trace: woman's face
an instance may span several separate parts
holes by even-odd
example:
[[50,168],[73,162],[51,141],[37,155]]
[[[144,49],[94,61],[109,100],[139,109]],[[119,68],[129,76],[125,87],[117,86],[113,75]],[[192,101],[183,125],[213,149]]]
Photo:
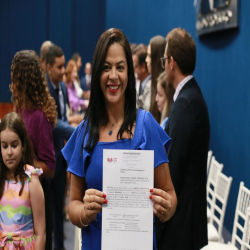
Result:
[[166,100],[166,97],[165,92],[163,88],[160,83],[157,83],[157,92],[156,99],[158,110],[162,113]]
[[73,83],[75,80],[77,76],[77,68],[75,65],[74,67],[71,74],[71,82]]
[[128,80],[128,69],[127,62],[124,50],[122,46],[118,43],[113,43],[115,44],[110,45],[109,49],[108,49],[104,65],[103,66],[103,70],[100,79],[101,90],[102,90],[105,100],[106,105],[115,105],[119,104],[124,105],[125,101],[125,91],[127,86]]
[[147,50],[147,54],[146,61],[148,70],[151,75],[152,70],[151,72],[152,68],[151,70],[151,46],[149,43]]

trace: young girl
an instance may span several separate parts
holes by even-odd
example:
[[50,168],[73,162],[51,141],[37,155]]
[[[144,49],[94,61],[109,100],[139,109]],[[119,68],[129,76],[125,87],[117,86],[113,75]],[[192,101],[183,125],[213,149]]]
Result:
[[155,101],[156,101],[158,109],[161,114],[161,118],[160,123],[162,128],[165,129],[166,124],[170,113],[173,100],[174,91],[176,91],[174,89],[168,86],[167,81],[166,75],[165,71],[161,73],[157,79],[157,92]]
[[0,250],[14,249],[18,250],[35,249],[44,249],[45,245],[45,223],[44,194],[38,177],[42,172],[42,171],[31,166],[33,163],[33,152],[24,123],[20,116],[13,112],[5,115],[0,125],[0,140],[1,144],[0,149],[1,154],[0,155]]

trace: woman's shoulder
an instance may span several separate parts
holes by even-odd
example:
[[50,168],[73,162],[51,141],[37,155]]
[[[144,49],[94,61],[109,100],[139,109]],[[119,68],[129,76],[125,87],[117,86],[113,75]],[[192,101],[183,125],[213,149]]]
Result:
[[43,119],[45,118],[46,120],[46,114],[40,109],[37,108],[32,110],[24,109],[22,113],[23,118],[27,118],[25,119],[29,118],[30,120]]

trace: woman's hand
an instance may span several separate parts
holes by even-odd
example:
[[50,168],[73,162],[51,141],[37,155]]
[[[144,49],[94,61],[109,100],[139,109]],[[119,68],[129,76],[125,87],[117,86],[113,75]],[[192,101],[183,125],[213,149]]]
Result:
[[107,204],[108,201],[104,198],[106,198],[106,194],[98,190],[94,189],[87,189],[85,192],[85,194],[83,200],[84,205],[85,215],[89,222],[90,223],[94,220],[95,220],[98,213],[101,212],[103,203],[104,204]]
[[172,207],[172,197],[166,192],[160,189],[153,188],[155,189],[150,189],[150,192],[151,194],[149,198],[153,201],[153,210],[154,214],[158,217],[161,222],[165,222],[169,220],[171,214],[170,214]]

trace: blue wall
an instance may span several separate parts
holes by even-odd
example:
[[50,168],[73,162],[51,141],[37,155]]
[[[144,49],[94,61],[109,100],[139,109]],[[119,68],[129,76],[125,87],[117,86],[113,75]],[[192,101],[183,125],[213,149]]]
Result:
[[241,0],[239,14],[240,28],[198,38],[195,29],[195,10],[193,6],[193,0],[138,0],[134,1],[130,0],[123,1],[111,0],[48,0],[44,1],[34,0],[10,0],[0,2],[0,102],[10,102],[10,94],[8,86],[10,82],[10,66],[15,52],[24,49],[33,49],[38,53],[43,40],[50,40],[63,48],[67,61],[73,52],[80,52],[83,62],[92,61],[93,52],[97,41],[102,32],[106,29],[113,27],[122,29],[130,42],[143,43],[148,44],[150,38],[156,35],[165,36],[174,27],[184,27],[194,37],[197,47],[197,63],[194,75],[202,90],[207,103],[210,117],[211,131],[210,149],[212,149],[217,160],[225,165],[223,171],[226,175],[234,177],[226,211],[225,226],[232,232],[234,214],[239,185],[239,181],[244,181],[246,186],[250,189],[250,131],[249,126],[250,122],[249,109],[250,111],[249,88],[250,70],[248,69],[250,53],[250,33],[248,27],[250,20],[248,12],[250,5],[250,0]]
[[[100,35],[105,29],[105,0],[100,1],[98,0],[85,1],[79,0],[46,0],[42,1],[36,0],[5,0],[0,2],[0,102],[10,102],[11,94],[8,87],[11,82],[10,73],[11,62],[16,52],[25,49],[30,49],[34,50],[39,54],[41,45],[45,40],[49,40],[58,45],[63,49],[67,62],[75,51],[81,54],[83,65],[87,62],[92,60],[94,49],[97,41]],[[83,75],[83,66],[79,75]]]
[[202,90],[208,106],[211,128],[210,150],[212,149],[217,160],[225,165],[223,171],[227,175],[233,177],[233,180],[224,223],[228,230],[232,233],[232,228],[239,185],[240,181],[244,181],[246,186],[250,189],[250,131],[249,127],[250,121],[250,101],[249,97],[250,89],[249,85],[250,73],[249,67],[250,45],[249,47],[250,35],[249,28],[250,18],[249,14],[250,4],[250,0],[242,0],[239,7],[240,18],[239,19],[240,28],[210,35],[200,38],[196,36],[195,25],[195,10],[193,4],[194,0],[183,0],[173,1],[159,0],[155,1],[151,0],[124,1],[106,0],[106,28],[115,27],[122,29],[131,42],[148,44],[150,38],[156,35],[161,35],[165,37],[170,30],[176,27],[181,27],[186,29],[194,38],[197,46],[197,62],[194,74]]

